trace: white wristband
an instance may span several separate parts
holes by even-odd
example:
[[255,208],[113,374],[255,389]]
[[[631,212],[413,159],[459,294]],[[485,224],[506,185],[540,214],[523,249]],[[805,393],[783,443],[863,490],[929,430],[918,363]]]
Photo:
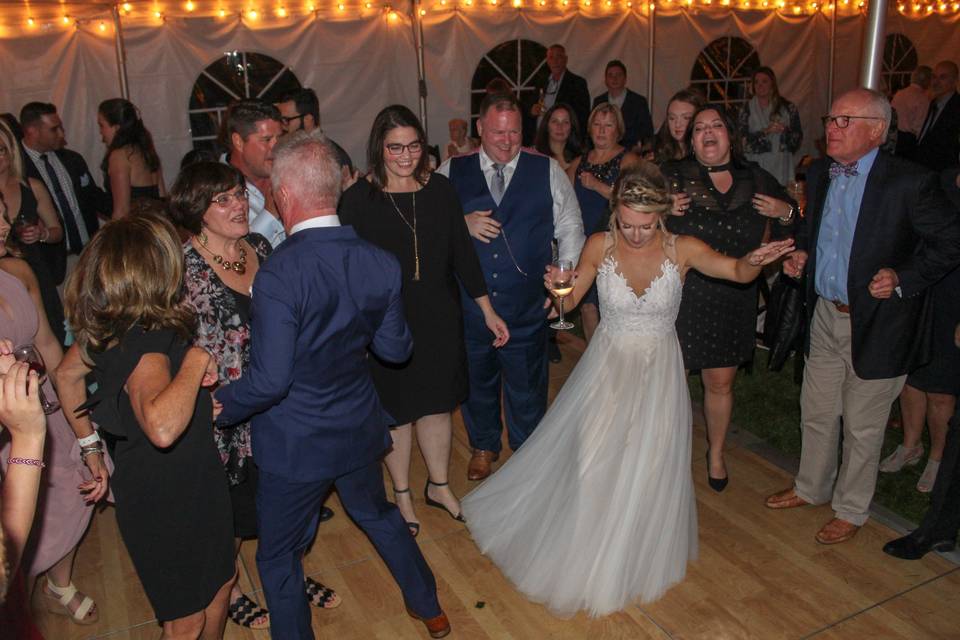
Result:
[[89,446],[101,441],[101,439],[97,431],[93,431],[93,433],[87,436],[82,438],[78,438],[78,444],[82,447]]

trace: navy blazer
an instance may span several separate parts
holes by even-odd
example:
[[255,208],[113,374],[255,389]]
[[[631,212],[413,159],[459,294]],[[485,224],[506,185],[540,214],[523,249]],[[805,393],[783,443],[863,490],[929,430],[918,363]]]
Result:
[[913,159],[934,171],[940,171],[960,164],[960,107],[960,93],[954,92],[950,99],[945,104],[943,111],[914,150]]
[[398,363],[407,360],[412,352],[412,338],[403,314],[400,265],[393,255],[358,237],[351,226],[304,229],[285,240],[262,266],[254,279],[251,313],[250,366],[241,379],[217,391],[216,398],[225,405],[217,424],[237,424],[252,416],[252,452],[259,468],[294,482],[313,482],[333,479],[367,465],[381,457],[391,443],[388,427],[393,421],[381,405],[372,380],[367,359],[368,348],[385,361]]
[[[632,149],[641,139],[654,136],[654,128],[648,104],[645,97],[626,88],[626,94],[621,111],[624,119],[625,129],[623,136],[619,142],[628,150]],[[600,104],[609,102],[609,93],[605,92],[595,98],[593,104],[594,109]]]
[[[938,176],[919,165],[881,152],[877,156],[868,177],[854,234],[849,262],[847,286],[852,330],[852,357],[855,374],[864,379],[892,378],[905,374],[930,359],[930,320],[932,319],[925,291],[960,263],[960,217],[939,186]],[[817,297],[815,289],[816,255],[821,220],[829,186],[829,158],[816,161],[807,171],[808,208],[798,225],[796,240],[797,248],[807,251],[806,278],[807,323],[806,349],[809,354],[809,330]],[[897,273],[902,293],[882,300],[871,297],[867,286],[880,268],[891,268]]]

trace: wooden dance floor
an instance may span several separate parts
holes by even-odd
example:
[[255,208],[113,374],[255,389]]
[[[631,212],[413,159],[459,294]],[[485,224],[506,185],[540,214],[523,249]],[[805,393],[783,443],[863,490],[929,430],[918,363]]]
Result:
[[[762,506],[765,495],[789,485],[791,476],[744,447],[732,447],[727,458],[732,483],[722,495],[712,492],[706,484],[703,427],[697,424],[693,462],[700,526],[700,559],[688,567],[687,578],[656,603],[632,606],[617,614],[594,620],[581,614],[569,620],[557,619],[541,606],[528,603],[476,548],[465,528],[440,511],[416,501],[422,528],[418,541],[438,580],[440,600],[453,625],[451,638],[600,639],[730,638],[907,639],[960,637],[960,572],[957,565],[934,554],[915,562],[894,560],[881,552],[882,545],[898,533],[872,520],[853,541],[830,548],[815,543],[814,532],[832,516],[828,505],[774,513]],[[349,520],[334,496],[328,504],[338,512],[334,519],[321,525],[315,544],[305,560],[306,572],[337,590],[345,603],[333,611],[312,610],[316,637],[334,640],[400,639],[421,640],[428,638],[423,626],[406,616],[399,591],[369,542]],[[112,507],[98,513],[79,551],[74,582],[95,599],[101,612],[97,625],[81,627],[37,609],[36,618],[47,640],[95,638],[155,640],[160,632],[118,534]],[[465,476],[470,452],[463,426],[457,417],[450,484],[460,496],[471,487]],[[551,367],[551,399],[582,352],[582,344],[572,341],[563,343],[564,362]],[[255,571],[255,542],[246,542],[241,550],[247,573],[240,576],[244,590],[263,601]],[[252,632],[228,622],[226,639],[268,638],[267,632]],[[412,487],[416,495],[427,479],[422,460],[415,451]]]

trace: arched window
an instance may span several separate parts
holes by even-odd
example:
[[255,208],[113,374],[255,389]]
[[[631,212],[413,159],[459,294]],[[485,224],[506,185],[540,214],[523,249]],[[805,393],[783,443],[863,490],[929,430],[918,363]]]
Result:
[[267,55],[251,52],[232,51],[228,52],[204,69],[195,81],[189,103],[190,130],[194,149],[215,149],[221,121],[229,104],[237,100],[248,98],[260,98],[272,102],[288,91],[300,88],[301,84],[294,74],[287,66]]
[[918,67],[918,55],[912,42],[904,35],[900,33],[891,33],[886,36],[885,40],[881,78],[887,91],[887,95],[891,96],[901,89],[909,85],[911,73]]
[[755,69],[761,66],[759,57],[753,46],[747,41],[738,37],[726,36],[713,41],[704,48],[696,59],[690,74],[691,85],[701,90],[708,102],[724,104],[728,108],[738,109],[741,105],[749,100],[749,87],[751,75]]
[[[471,84],[471,116],[472,130],[475,131],[475,122],[479,114],[479,107],[485,95],[488,84],[497,79],[505,81],[522,105],[524,113],[529,113],[530,108],[538,101],[538,86],[544,86],[550,70],[545,66],[546,47],[538,42],[522,39],[504,41],[486,53],[477,65]],[[534,133],[525,127],[524,139],[527,143],[532,138]]]

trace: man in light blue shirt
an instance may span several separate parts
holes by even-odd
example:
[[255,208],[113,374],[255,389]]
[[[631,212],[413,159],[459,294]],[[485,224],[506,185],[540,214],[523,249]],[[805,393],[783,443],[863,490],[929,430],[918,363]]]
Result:
[[[960,262],[960,220],[941,189],[937,176],[920,165],[879,152],[891,120],[891,105],[881,93],[859,88],[839,97],[824,118],[829,158],[813,164],[808,172],[808,210],[797,228],[797,250],[784,265],[784,272],[797,278],[806,272],[807,353],[801,397],[803,441],[800,468],[793,487],[767,497],[767,508],[780,509],[830,502],[835,515],[814,537],[820,544],[835,544],[851,539],[867,519],[875,488],[883,436],[891,405],[902,389],[907,373],[925,362],[930,356],[930,318],[925,291]],[[842,463],[837,464],[842,435]]]

